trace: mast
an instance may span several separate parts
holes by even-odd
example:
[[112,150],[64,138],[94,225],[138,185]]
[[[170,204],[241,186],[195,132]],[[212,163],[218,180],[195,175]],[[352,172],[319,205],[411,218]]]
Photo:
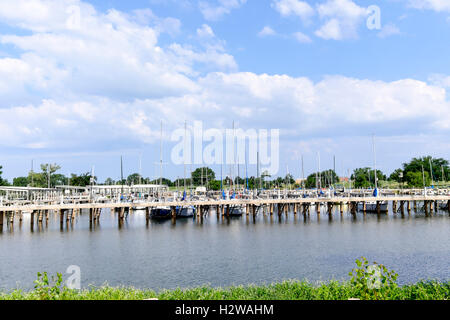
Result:
[[33,187],[34,183],[34,179],[33,174],[34,176],[33,167],[33,158],[31,161],[31,187]]
[[160,132],[160,179],[159,188],[157,189],[161,190],[158,192],[160,198],[162,185],[163,169],[163,164],[162,147],[163,147],[162,143],[163,135],[162,121],[161,119]]
[[301,160],[302,176],[302,186],[303,194],[305,193],[304,186],[305,186],[304,175],[304,162],[303,155],[301,156]]
[[143,184],[142,183],[142,155],[140,155],[139,160],[139,185]]
[[257,179],[261,178],[260,177],[260,169],[259,164],[260,166],[259,159],[259,150],[257,153]]
[[[375,143],[374,135],[372,135],[373,148],[374,162],[374,172],[375,178],[374,176],[375,184],[375,189],[378,189],[377,178],[376,160],[376,156]],[[378,193],[377,194],[378,196]]]
[[[186,191],[186,158],[184,154],[184,191]],[[186,142],[187,134],[187,123],[185,119],[185,122],[185,151],[184,151],[185,153],[187,149],[186,146],[187,140]]]
[[[235,132],[235,123],[233,119],[233,125],[232,123],[233,131],[233,156],[234,162],[233,169],[232,171],[234,177],[236,173],[236,156],[235,147],[236,149],[235,140],[236,139]],[[235,182],[233,179],[233,192],[235,192]]]
[[120,159],[121,159],[121,195],[122,197],[124,190],[123,192],[124,187],[123,180],[123,160],[122,155]]
[[319,188],[322,189],[322,182],[321,184],[322,180],[321,182],[322,177],[321,179],[320,164],[320,152],[318,152],[318,167],[319,183]]
[[[333,173],[331,174],[332,176],[332,183],[334,186],[334,174],[336,174],[336,157],[334,154],[333,159]],[[337,180],[336,182],[338,182]]]
[[431,181],[432,182],[431,185],[434,186],[434,181],[433,176],[432,165],[431,158],[430,156],[429,163],[430,167]]

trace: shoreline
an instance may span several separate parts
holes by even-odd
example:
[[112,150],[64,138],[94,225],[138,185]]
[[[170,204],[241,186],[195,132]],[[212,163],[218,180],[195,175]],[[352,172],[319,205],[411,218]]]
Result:
[[395,283],[380,289],[367,290],[349,281],[338,281],[334,280],[323,282],[312,283],[305,280],[289,280],[267,285],[257,285],[233,286],[221,288],[216,288],[205,286],[183,289],[162,290],[158,292],[151,290],[128,287],[115,287],[105,286],[79,290],[74,290],[56,285],[37,285],[36,290],[26,291],[16,289],[10,292],[0,292],[0,300],[347,300],[351,299],[370,300],[448,300],[450,296],[450,281],[441,282],[434,280],[420,281],[414,284],[398,286]]

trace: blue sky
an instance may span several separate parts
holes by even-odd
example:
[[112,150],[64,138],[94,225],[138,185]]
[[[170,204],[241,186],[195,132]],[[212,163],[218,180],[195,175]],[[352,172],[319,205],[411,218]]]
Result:
[[[143,0],[136,1],[22,0],[14,1],[0,0],[0,161],[6,178],[26,174],[33,158],[36,168],[39,163],[54,162],[63,165],[62,173],[89,171],[93,165],[100,180],[107,177],[118,178],[120,155],[125,156],[125,174],[136,172],[141,155],[144,176],[158,177],[155,164],[159,158],[159,122],[164,122],[164,154],[166,175],[172,178],[183,175],[183,167],[170,163],[171,148],[170,134],[187,120],[190,126],[196,120],[203,121],[205,128],[229,129],[233,120],[243,129],[280,129],[280,176],[286,173],[286,165],[295,176],[300,174],[299,158],[304,155],[306,172],[310,173],[317,168],[317,153],[320,152],[322,169],[331,167],[336,154],[338,174],[344,175],[353,168],[372,165],[371,135],[376,134],[379,168],[389,173],[411,157],[429,154],[449,159],[450,107],[450,64],[450,3],[446,0],[386,0],[382,1],[342,0],[301,1],[297,0],[183,0],[179,1]],[[370,31],[366,24],[370,5],[378,5],[381,15],[380,27]]]

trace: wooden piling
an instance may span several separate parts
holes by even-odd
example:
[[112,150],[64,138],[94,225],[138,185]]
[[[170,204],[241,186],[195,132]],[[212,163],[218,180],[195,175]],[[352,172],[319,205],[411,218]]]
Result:
[[2,211],[0,211],[0,226],[3,226],[4,221],[3,223],[4,217],[4,212]]
[[146,212],[146,222],[148,225],[150,218],[150,211],[149,207],[147,207],[145,208]]
[[417,201],[414,201],[414,212],[417,212]]
[[393,202],[393,212],[396,213],[397,213],[397,202],[395,199]]

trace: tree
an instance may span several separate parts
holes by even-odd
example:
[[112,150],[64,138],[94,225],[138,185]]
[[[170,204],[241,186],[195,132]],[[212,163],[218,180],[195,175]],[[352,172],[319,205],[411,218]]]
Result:
[[214,180],[209,182],[209,189],[212,190],[216,191],[220,190],[220,181],[216,180]]
[[[52,182],[57,182],[55,181],[56,180],[52,181],[51,176],[57,171],[62,168],[59,165],[55,164],[41,164],[40,166],[41,168],[43,177],[47,183],[47,187],[50,187],[56,185]],[[49,180],[49,176],[50,174],[50,178]],[[58,179],[60,178],[59,176]]]
[[[424,171],[426,176],[428,173],[429,182],[426,181],[426,185],[431,184],[431,178],[434,181],[438,181],[447,180],[450,172],[449,161],[442,158],[433,158],[430,156],[424,156],[426,157],[414,158],[409,162],[403,164],[401,169],[396,169],[390,176],[390,180],[401,182],[405,182],[409,185],[423,186],[423,175],[422,170]],[[418,179],[420,173],[421,178]],[[430,167],[430,162],[431,164],[431,170]],[[418,184],[419,179],[420,183]]]
[[20,187],[27,187],[29,184],[29,178],[27,177],[17,177],[13,179],[13,186]]
[[115,181],[113,179],[109,178],[107,178],[104,183],[104,185],[115,185]]
[[320,180],[320,186],[323,187],[329,187],[334,183],[335,183],[339,182],[339,178],[335,171],[330,169],[331,170],[326,170],[319,173],[314,173],[309,175],[306,180],[305,184],[306,188],[315,188],[317,184],[316,183],[316,177],[320,178],[319,182]]
[[[424,172],[424,174],[421,172],[408,172],[406,175],[406,181],[408,182],[408,186],[411,187],[423,187],[425,182],[425,185],[426,186],[430,185],[431,181],[430,177],[428,173],[429,172]],[[425,181],[424,180],[424,175],[425,177]]]
[[401,169],[396,169],[394,172],[393,171],[389,177],[389,180],[392,181],[400,182],[404,181],[402,177],[403,175],[403,170]]
[[[85,173],[80,175],[75,174],[71,174],[70,183],[71,186],[76,186],[85,187],[91,184],[91,178],[92,176],[90,172]],[[94,176],[94,183],[96,183],[97,179],[98,178]]]
[[[193,184],[196,186],[201,185],[206,185],[206,182],[209,181],[215,180],[215,174],[213,170],[207,167],[202,167],[204,168],[198,168],[193,172],[192,173]],[[203,177],[203,182],[202,180]]]
[[[171,180],[170,180],[166,178],[162,178],[161,181],[162,181],[162,185],[165,185],[169,187],[175,186],[174,185]],[[151,184],[159,185],[160,184],[160,180],[159,178],[150,182],[152,183]]]
[[136,173],[132,174],[127,177],[127,184],[130,185],[136,185],[142,183],[142,178],[140,174]]
[[3,171],[2,173],[2,167],[0,164],[0,186],[8,186],[9,184],[7,180],[6,179],[2,179],[1,174],[2,176]]
[[[374,174],[374,170],[368,167],[364,167],[366,168],[359,168],[355,169],[353,175],[352,173],[351,178],[354,182],[354,186],[357,188],[365,188],[374,187],[375,185]],[[377,170],[377,180],[380,181],[386,180],[386,176],[379,170]]]

